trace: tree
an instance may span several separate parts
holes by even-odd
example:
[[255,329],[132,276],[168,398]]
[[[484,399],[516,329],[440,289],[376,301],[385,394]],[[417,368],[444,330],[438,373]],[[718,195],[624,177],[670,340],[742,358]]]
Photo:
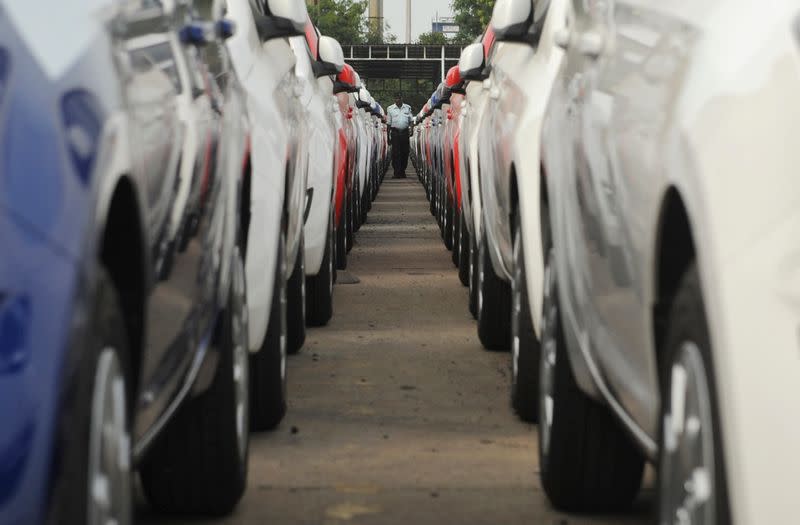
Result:
[[418,40],[418,44],[425,45],[444,45],[448,43],[446,36],[440,32],[432,32],[428,32],[420,34]]
[[366,41],[367,26],[364,14],[367,6],[367,0],[307,0],[308,11],[311,19],[318,28],[322,35],[331,36],[343,44],[360,44]]
[[451,6],[455,15],[455,21],[459,27],[459,31],[453,39],[454,43],[465,44],[472,42],[475,38],[482,34],[490,21],[495,2],[495,0],[451,0]]
[[396,42],[397,36],[390,32],[391,27],[388,23],[384,23],[381,25],[380,21],[376,19],[371,19],[367,24],[367,28],[365,36],[365,43],[370,44],[391,44]]

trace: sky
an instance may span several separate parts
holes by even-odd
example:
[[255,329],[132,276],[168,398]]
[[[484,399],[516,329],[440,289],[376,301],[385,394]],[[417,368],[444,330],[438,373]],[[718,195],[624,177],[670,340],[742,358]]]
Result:
[[[453,16],[450,7],[450,0],[411,0],[412,12],[412,24],[411,31],[412,41],[416,41],[420,33],[431,31],[431,21],[436,15],[437,11],[441,17]],[[403,43],[405,38],[405,0],[384,0],[384,15],[390,27],[390,32],[396,35],[399,43]]]

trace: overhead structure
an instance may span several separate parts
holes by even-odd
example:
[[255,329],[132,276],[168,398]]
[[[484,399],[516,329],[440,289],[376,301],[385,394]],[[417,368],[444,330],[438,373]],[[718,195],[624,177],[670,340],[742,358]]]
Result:
[[411,22],[412,18],[411,17],[411,0],[406,0],[406,36],[405,41],[407,44],[411,44]]

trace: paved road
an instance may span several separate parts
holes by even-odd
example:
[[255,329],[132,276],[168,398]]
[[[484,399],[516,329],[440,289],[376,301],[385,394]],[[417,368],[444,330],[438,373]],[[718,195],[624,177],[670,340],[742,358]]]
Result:
[[[464,524],[636,524],[649,522],[648,491],[630,515],[599,518],[555,514],[541,492],[536,461],[536,428],[517,421],[508,404],[509,354],[482,351],[467,305],[467,291],[460,284],[417,179],[386,180],[366,224],[359,233],[347,273],[357,277],[360,283],[336,285],[334,319],[327,328],[311,330],[302,353],[290,359],[290,408],[286,420],[276,432],[253,436],[248,491],[233,517],[208,523],[230,524],[421,525]],[[169,523],[142,510],[140,514],[146,523]]]

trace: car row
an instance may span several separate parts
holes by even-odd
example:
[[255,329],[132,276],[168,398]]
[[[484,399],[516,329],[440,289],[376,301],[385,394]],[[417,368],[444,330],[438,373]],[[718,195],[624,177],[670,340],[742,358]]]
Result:
[[646,461],[656,466],[656,522],[707,524],[787,522],[800,510],[791,489],[800,427],[789,417],[799,409],[798,309],[798,149],[790,146],[800,123],[800,12],[795,1],[777,0],[768,9],[750,0],[655,1],[497,0],[490,24],[479,41],[463,49],[459,66],[419,114],[413,136],[413,158],[463,282],[470,287],[470,305],[478,321],[478,335],[485,348],[511,351],[511,405],[522,419],[539,424],[539,468],[543,489],[554,506],[565,511],[595,512],[624,509],[638,496]]
[[301,349],[307,324],[321,327],[331,319],[333,283],[385,172],[388,154],[383,112],[344,60],[340,45],[314,28],[303,0],[214,0],[208,19],[183,0],[80,0],[48,6],[46,17],[36,3],[0,0],[0,403],[0,523],[131,523],[135,474],[151,507],[169,513],[220,515],[233,510],[247,483],[249,433],[277,427],[287,409],[286,354]]

